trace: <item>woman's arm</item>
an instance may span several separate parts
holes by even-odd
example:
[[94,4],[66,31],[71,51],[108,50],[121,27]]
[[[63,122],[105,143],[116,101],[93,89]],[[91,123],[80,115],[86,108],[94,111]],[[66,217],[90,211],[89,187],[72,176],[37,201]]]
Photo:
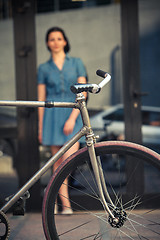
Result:
[[[38,118],[39,122],[38,126],[39,132],[38,131],[39,136],[39,140],[40,144],[42,141],[42,137],[43,123],[44,107],[39,107],[38,110]],[[38,84],[38,101],[45,101],[46,99],[46,88],[45,84]]]
[[[69,117],[64,126],[64,127],[63,131],[65,135],[68,135],[72,133],[75,125],[76,120],[79,114],[79,110],[77,109],[73,109]],[[84,77],[79,77],[77,81],[79,83],[84,83],[85,85],[86,81],[86,78]],[[86,92],[83,93],[86,99],[87,96],[87,93]]]

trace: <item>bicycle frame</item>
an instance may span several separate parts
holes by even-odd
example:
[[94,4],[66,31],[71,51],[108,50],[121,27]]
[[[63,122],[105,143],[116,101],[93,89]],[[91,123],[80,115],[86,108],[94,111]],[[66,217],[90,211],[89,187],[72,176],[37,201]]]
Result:
[[28,107],[49,107],[47,108],[53,107],[72,108],[76,108],[80,110],[81,115],[83,123],[83,126],[78,133],[77,133],[66,143],[64,145],[55,155],[51,157],[43,167],[37,171],[17,193],[0,209],[0,211],[7,212],[13,204],[17,202],[20,197],[24,196],[28,189],[32,187],[49,168],[54,165],[63,154],[78,141],[81,137],[86,136],[86,143],[91,162],[96,180],[98,187],[100,196],[105,207],[107,212],[114,218],[114,216],[111,211],[106,201],[105,196],[114,208],[112,200],[110,199],[104,179],[101,163],[99,157],[97,160],[96,156],[94,146],[96,139],[91,128],[90,123],[88,112],[83,94],[80,93],[76,95],[76,103],[64,102],[50,102],[28,101],[0,101],[0,106],[5,106]]

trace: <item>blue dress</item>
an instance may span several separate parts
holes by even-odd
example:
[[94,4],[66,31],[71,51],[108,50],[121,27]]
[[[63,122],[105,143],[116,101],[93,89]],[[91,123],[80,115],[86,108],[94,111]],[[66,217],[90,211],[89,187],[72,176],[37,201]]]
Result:
[[[65,102],[75,102],[75,95],[70,90],[70,86],[77,83],[77,78],[82,76],[86,77],[86,71],[83,63],[80,58],[69,57],[67,54],[66,56],[62,70],[59,70],[55,63],[53,62],[52,58],[48,61],[40,65],[38,69],[38,84],[46,84],[46,101]],[[82,123],[80,115],[78,117],[73,131],[71,135],[66,136],[63,132],[64,125],[66,121],[69,117],[73,109],[67,108],[45,108],[43,122],[43,129],[42,144],[50,146],[54,145],[61,146],[72,137],[75,133],[79,131],[82,126]]]

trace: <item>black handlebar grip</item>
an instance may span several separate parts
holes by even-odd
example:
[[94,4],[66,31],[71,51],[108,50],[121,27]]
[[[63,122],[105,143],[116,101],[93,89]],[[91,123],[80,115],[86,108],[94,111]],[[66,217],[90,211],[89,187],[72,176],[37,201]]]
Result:
[[83,92],[92,92],[92,88],[93,88],[91,84],[76,84],[70,87],[71,91],[75,94]]
[[105,72],[99,69],[99,70],[96,71],[96,74],[99,76],[104,78],[107,77],[107,72]]
[[86,84],[82,84],[78,83],[80,84],[76,84],[70,87],[71,91],[75,94],[83,92],[98,93],[100,91],[100,87],[96,84],[88,84],[90,83]]

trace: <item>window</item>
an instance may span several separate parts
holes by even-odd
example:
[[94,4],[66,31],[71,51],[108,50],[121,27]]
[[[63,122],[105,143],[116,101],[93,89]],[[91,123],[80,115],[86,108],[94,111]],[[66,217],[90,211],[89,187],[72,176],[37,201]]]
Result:
[[91,0],[81,1],[63,0],[37,0],[37,12],[39,13],[46,12],[59,11],[63,10],[74,9],[86,7],[98,6],[103,5],[110,4],[111,2],[111,0]]
[[118,109],[118,110],[110,114],[105,116],[106,117],[103,117],[104,120],[119,121],[124,121],[124,113],[123,109]]
[[142,114],[142,123],[145,125],[147,125],[160,126],[160,112],[148,111],[143,111]]

